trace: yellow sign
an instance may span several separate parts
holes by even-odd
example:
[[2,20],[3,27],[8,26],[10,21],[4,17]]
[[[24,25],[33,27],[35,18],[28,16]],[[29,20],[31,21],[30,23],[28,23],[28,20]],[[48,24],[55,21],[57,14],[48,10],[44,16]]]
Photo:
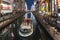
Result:
[[41,0],[40,5],[40,10],[43,11],[45,10],[45,5],[44,1],[42,2]]

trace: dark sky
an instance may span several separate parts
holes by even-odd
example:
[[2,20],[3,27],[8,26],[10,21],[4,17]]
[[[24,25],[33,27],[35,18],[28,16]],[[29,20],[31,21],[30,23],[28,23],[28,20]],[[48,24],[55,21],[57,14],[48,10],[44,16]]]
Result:
[[27,5],[28,10],[30,10],[32,5],[34,4],[34,0],[26,0],[24,1],[28,4]]

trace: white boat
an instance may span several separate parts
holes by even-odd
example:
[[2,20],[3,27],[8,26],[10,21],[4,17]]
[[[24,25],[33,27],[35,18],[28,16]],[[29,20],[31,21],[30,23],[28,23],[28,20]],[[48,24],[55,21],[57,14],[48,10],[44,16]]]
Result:
[[20,27],[19,34],[19,35],[23,37],[27,37],[33,34],[33,24],[32,23],[26,24],[28,23],[22,23]]

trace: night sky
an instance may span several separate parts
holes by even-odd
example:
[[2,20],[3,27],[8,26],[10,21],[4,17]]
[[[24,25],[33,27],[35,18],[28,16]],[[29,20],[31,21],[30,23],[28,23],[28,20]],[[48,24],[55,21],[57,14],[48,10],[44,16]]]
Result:
[[30,10],[32,5],[34,4],[34,0],[25,0],[27,5],[28,10]]

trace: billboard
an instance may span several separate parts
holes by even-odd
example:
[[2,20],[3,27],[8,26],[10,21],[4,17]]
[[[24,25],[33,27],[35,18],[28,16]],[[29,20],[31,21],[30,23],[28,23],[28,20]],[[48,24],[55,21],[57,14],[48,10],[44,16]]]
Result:
[[1,3],[2,7],[1,8],[1,13],[3,14],[10,13],[14,10],[13,9],[12,5],[9,5]]

